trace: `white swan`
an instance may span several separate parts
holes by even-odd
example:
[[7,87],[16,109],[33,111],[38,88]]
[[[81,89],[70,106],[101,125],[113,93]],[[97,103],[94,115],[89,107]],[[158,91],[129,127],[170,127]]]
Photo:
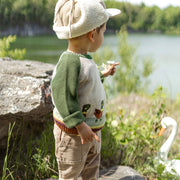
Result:
[[[165,171],[166,171],[172,174],[180,176],[180,160],[175,160],[177,159],[172,160],[168,160],[168,153],[174,140],[175,140],[178,130],[178,126],[176,121],[172,118],[170,117],[166,117],[162,119],[161,123],[162,127],[159,134],[160,136],[168,126],[172,126],[172,130],[170,135],[166,141],[161,147],[158,153],[158,157],[159,163],[165,165]],[[172,170],[174,169],[176,172],[176,173]]]

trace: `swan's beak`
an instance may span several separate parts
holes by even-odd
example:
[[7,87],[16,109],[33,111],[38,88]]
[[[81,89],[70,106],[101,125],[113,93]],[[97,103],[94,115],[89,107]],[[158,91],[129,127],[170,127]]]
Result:
[[158,135],[159,136],[161,136],[164,132],[166,128],[162,127],[160,130],[160,131]]

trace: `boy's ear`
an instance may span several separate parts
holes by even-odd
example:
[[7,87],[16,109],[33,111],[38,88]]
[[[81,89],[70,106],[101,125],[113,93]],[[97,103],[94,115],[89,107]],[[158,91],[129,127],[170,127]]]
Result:
[[95,41],[95,37],[96,29],[93,30],[88,33],[88,37],[91,42],[94,42]]

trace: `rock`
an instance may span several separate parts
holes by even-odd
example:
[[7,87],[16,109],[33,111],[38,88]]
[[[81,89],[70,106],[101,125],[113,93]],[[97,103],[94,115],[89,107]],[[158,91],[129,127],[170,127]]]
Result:
[[[136,171],[130,167],[126,166],[115,166],[111,168],[106,170],[100,170],[100,178],[97,179],[102,180],[111,180],[109,179],[114,180],[144,180],[146,179],[142,177],[144,176],[142,176]],[[50,179],[45,179],[48,180],[56,180],[58,179],[48,178]],[[81,180],[80,176],[78,179],[79,180]]]
[[126,166],[115,166],[107,170],[101,170],[100,172],[100,176],[99,180],[107,180],[111,179],[116,180],[145,180],[145,178],[144,178],[136,171],[130,167]]
[[51,76],[55,65],[32,61],[27,61],[13,60],[9,58],[0,58],[0,148],[6,146],[8,131],[9,123],[14,121],[21,122],[28,122],[33,121],[37,123],[47,120],[45,116],[52,112],[52,105],[50,91],[50,86]]

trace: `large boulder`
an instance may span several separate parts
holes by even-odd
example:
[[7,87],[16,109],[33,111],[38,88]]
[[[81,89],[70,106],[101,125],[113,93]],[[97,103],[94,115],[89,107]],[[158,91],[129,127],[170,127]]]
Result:
[[48,114],[52,112],[52,106],[50,90],[50,84],[52,73],[55,65],[32,61],[27,61],[13,60],[9,58],[0,58],[0,148],[5,147],[7,140],[9,123],[15,121],[19,123],[24,122],[29,122],[40,123],[49,119],[45,118]]

